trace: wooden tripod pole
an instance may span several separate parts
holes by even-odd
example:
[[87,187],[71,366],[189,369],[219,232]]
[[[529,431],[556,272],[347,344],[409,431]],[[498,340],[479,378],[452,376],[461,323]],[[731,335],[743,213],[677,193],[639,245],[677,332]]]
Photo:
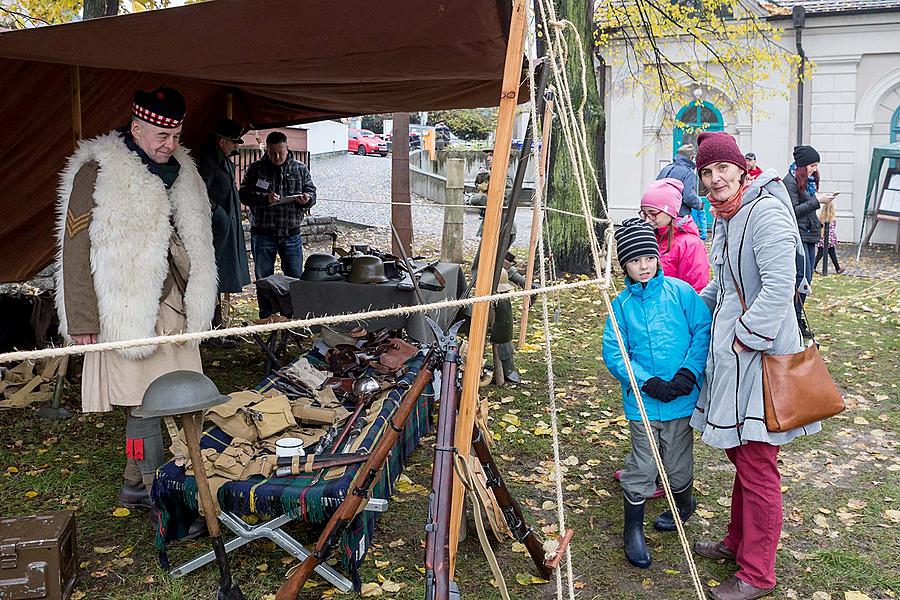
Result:
[[[522,68],[525,25],[525,0],[515,0],[511,18],[500,100],[494,159],[492,165],[483,229],[482,243],[474,296],[490,296],[499,240],[501,210],[503,204],[515,115]],[[455,441],[459,454],[467,460],[470,453],[483,360],[489,303],[473,304],[466,366],[463,377],[462,394],[456,426]],[[464,504],[464,486],[458,477],[454,476],[450,526],[449,552],[451,580],[454,572],[457,547]]]
[[[547,97],[545,105],[542,124],[542,130],[539,166],[537,170],[538,188],[546,193],[546,180],[545,176],[549,151],[550,135],[552,128],[552,119],[553,101],[552,97]],[[525,289],[530,290],[533,282],[536,250],[542,218],[541,196],[536,192],[533,199],[533,208],[525,283]],[[525,300],[523,304],[517,348],[520,350],[524,348],[530,307],[531,302]]]

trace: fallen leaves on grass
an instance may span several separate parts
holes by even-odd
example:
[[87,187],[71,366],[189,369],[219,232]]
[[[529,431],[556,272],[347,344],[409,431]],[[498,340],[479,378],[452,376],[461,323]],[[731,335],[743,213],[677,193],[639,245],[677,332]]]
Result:
[[130,516],[131,512],[128,508],[120,507],[115,509],[112,513],[113,516],[120,518]]

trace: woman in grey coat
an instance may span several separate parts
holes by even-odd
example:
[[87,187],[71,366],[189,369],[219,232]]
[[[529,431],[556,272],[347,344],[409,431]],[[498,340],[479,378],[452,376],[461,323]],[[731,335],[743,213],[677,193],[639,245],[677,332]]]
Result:
[[[774,171],[767,171],[752,182],[746,182],[746,162],[734,139],[724,132],[702,133],[698,139],[697,167],[716,217],[712,247],[714,278],[700,295],[713,312],[710,353],[707,362],[706,381],[690,422],[707,444],[723,449],[736,468],[728,532],[723,541],[700,541],[693,546],[697,553],[708,558],[735,560],[739,568],[734,577],[709,591],[718,600],[747,600],[764,596],[775,587],[775,557],[782,526],[782,502],[777,457],[779,447],[798,436],[819,431],[819,424],[782,433],[771,433],[766,429],[762,393],[762,354],[793,354],[802,350],[802,339],[792,309],[795,290],[796,256],[802,248],[796,222],[786,190]],[[749,308],[744,313],[738,290]]]

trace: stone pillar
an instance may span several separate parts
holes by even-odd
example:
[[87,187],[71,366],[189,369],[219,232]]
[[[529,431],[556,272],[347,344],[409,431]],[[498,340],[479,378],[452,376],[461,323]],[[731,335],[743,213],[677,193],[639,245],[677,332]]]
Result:
[[447,160],[446,204],[444,211],[444,218],[441,251],[442,261],[456,263],[463,263],[463,242],[464,232],[463,221],[464,211],[463,207],[464,199],[464,177],[465,163],[464,159],[452,158]]

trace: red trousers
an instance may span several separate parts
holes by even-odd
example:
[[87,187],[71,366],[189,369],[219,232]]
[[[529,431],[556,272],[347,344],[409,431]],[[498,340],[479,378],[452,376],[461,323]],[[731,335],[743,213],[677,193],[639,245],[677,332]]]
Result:
[[736,468],[731,505],[731,520],[728,527],[728,532],[723,542],[736,556],[738,567],[737,577],[746,583],[761,588],[771,588],[776,585],[775,570],[776,552],[782,529],[783,520],[780,475],[777,465],[778,446],[753,441],[738,447],[727,449],[726,454]]

